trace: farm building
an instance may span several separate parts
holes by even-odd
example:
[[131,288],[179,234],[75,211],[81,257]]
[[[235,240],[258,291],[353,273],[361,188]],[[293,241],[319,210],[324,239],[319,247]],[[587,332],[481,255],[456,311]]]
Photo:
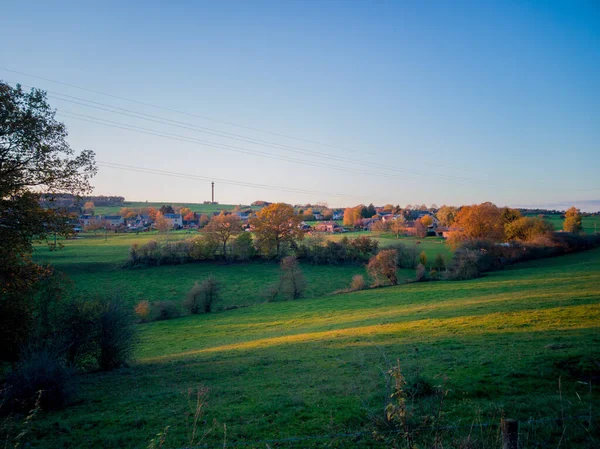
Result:
[[329,232],[331,233],[344,232],[344,228],[342,226],[335,222],[331,221],[327,222],[323,222],[318,224],[314,226],[314,230],[318,232]]

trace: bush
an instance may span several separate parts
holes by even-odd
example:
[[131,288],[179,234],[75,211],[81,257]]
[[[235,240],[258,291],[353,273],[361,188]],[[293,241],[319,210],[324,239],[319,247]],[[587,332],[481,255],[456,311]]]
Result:
[[93,366],[97,363],[97,355],[98,351],[97,342],[99,315],[99,310],[97,302],[93,300],[87,300],[80,297],[72,297],[64,301],[55,319],[57,322],[55,326],[56,336],[54,337],[55,343],[58,338],[65,340],[57,343],[64,348],[64,356],[69,365],[84,369]]
[[281,283],[279,282],[275,283],[268,286],[262,291],[261,295],[265,300],[267,302],[272,302],[276,300],[280,293],[281,289]]
[[70,381],[73,373],[71,369],[67,368],[58,351],[47,346],[41,347],[28,346],[21,354],[20,360],[13,371],[7,376],[4,388],[1,392],[1,401],[5,407],[3,411],[27,411],[34,407],[38,398],[40,408],[45,411],[59,409],[65,406],[73,391]]
[[150,319],[151,311],[151,306],[149,300],[142,300],[135,306],[134,311],[138,318],[140,322],[144,323]]
[[235,260],[240,261],[246,261],[252,259],[256,255],[256,251],[254,247],[252,236],[250,232],[243,232],[233,241],[233,255]]
[[172,319],[180,316],[180,312],[177,305],[174,301],[158,301],[153,303],[152,304],[152,316],[153,320],[157,321],[166,320]]
[[427,280],[427,272],[425,266],[421,263],[416,267],[415,274],[415,280],[418,282],[422,282]]
[[384,280],[386,280],[393,285],[397,285],[397,250],[383,250],[370,259],[367,268],[368,272],[375,281],[376,286],[383,284]]
[[287,256],[282,259],[280,266],[282,271],[280,284],[281,286],[281,291],[287,298],[292,300],[301,298],[303,296],[306,286],[306,281],[295,256]]
[[386,249],[391,249],[396,250],[397,254],[397,266],[401,268],[408,268],[413,269],[417,267],[418,261],[418,257],[417,250],[416,246],[408,246],[400,242],[396,242],[386,247]]
[[362,290],[366,288],[366,282],[363,275],[358,274],[353,276],[352,281],[350,287],[350,291],[357,291]]
[[200,314],[203,310],[202,303],[202,299],[204,292],[201,286],[196,282],[193,287],[189,290],[183,303],[183,307],[187,310],[189,314]]
[[443,254],[439,253],[436,257],[433,264],[433,268],[437,271],[439,272],[447,270],[446,269],[446,263],[445,258]]
[[129,308],[126,308],[117,298],[103,298],[98,299],[99,308],[98,321],[98,331],[96,339],[98,348],[98,354],[97,359],[99,367],[104,370],[109,370],[123,366],[132,354],[135,339],[134,326],[134,320]]
[[481,275],[482,255],[479,251],[470,249],[460,249],[456,251],[453,259],[452,264],[446,274],[446,278],[450,280],[465,280],[477,278]]
[[427,263],[427,256],[425,252],[423,250],[419,255],[419,261],[421,265],[425,266]]
[[203,281],[200,287],[202,292],[202,308],[205,313],[210,313],[213,308],[215,303],[219,300],[220,296],[220,292],[221,286],[218,280],[212,275],[211,275]]

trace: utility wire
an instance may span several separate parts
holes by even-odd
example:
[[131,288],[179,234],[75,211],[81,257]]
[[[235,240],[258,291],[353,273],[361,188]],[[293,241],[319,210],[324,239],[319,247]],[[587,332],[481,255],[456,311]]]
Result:
[[[273,159],[301,164],[321,168],[328,168],[341,171],[379,177],[386,177],[392,179],[398,179],[398,177],[390,174],[365,171],[365,170],[323,163],[324,162],[309,161],[278,155],[257,150],[252,150],[221,143],[197,139],[163,131],[159,131],[127,124],[125,124],[101,118],[75,113],[69,111],[59,110],[59,113],[68,117],[89,122],[144,134],[156,136],[178,141],[190,143],[221,149]],[[428,182],[447,185],[449,182],[428,179]],[[405,174],[404,176],[412,176],[413,179],[418,179],[418,175],[410,174]],[[452,184],[461,185],[466,185],[456,181]],[[497,187],[491,185],[488,187]]]
[[48,91],[51,95],[48,97],[58,100],[87,107],[153,122],[217,136],[247,143],[260,145],[276,149],[333,160],[338,162],[358,164],[362,166],[368,166],[389,171],[398,171],[411,174],[433,176],[444,178],[476,183],[482,182],[471,178],[420,171],[380,164],[338,156],[310,150],[304,148],[280,144],[228,132],[222,131],[212,128],[203,127],[150,114],[118,107],[52,91]]
[[224,184],[247,187],[257,188],[269,190],[277,190],[296,193],[323,195],[367,199],[367,197],[362,197],[348,194],[317,191],[260,184],[225,179],[192,174],[141,167],[102,161],[97,161],[98,165],[109,168],[153,174],[175,177],[185,179],[209,181],[216,181]]

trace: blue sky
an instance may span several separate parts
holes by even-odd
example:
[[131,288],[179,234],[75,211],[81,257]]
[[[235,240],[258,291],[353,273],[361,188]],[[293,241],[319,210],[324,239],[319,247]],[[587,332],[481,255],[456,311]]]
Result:
[[[99,161],[193,175],[204,179],[188,179],[102,167],[94,183],[98,194],[119,194],[133,200],[200,202],[210,198],[209,178],[242,182],[243,186],[216,181],[217,200],[223,203],[248,203],[256,199],[297,203],[324,201],[332,205],[346,206],[364,202],[404,204],[466,204],[491,200],[500,205],[530,205],[594,201],[600,197],[600,2],[534,2],[360,2],[356,1],[192,2],[105,2],[95,7],[89,2],[57,3],[4,0],[0,20],[0,67],[29,75],[0,70],[0,79],[46,89],[69,131],[73,148],[95,150]],[[170,134],[171,139],[85,121],[81,115]],[[120,108],[124,114],[91,108],[89,101]],[[256,188],[248,184],[305,190],[300,192]],[[229,133],[234,139],[207,134],[207,128]],[[107,96],[48,81],[53,80],[112,95]],[[151,114],[154,121],[133,117],[136,113]],[[148,103],[143,106],[114,96]],[[268,158],[247,151],[269,153]]]

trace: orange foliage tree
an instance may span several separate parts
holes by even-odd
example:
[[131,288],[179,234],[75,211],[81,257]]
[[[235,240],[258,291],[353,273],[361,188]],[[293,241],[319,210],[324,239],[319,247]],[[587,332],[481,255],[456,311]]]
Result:
[[468,240],[484,239],[495,241],[502,241],[504,238],[504,225],[502,217],[502,210],[489,201],[478,205],[464,206],[457,212],[455,219],[454,226],[458,229],[450,234],[450,243],[456,244],[461,241]]
[[280,254],[281,244],[287,242],[292,242],[303,237],[304,233],[299,227],[302,220],[300,216],[296,215],[292,206],[284,203],[275,203],[261,209],[250,221],[251,226],[253,226],[254,232],[260,245],[266,249],[275,249],[278,257]]
[[240,218],[234,214],[225,215],[223,211],[222,213],[215,217],[204,227],[203,231],[210,237],[222,244],[223,258],[227,258],[227,243],[231,237],[237,235],[242,232],[242,226]]

